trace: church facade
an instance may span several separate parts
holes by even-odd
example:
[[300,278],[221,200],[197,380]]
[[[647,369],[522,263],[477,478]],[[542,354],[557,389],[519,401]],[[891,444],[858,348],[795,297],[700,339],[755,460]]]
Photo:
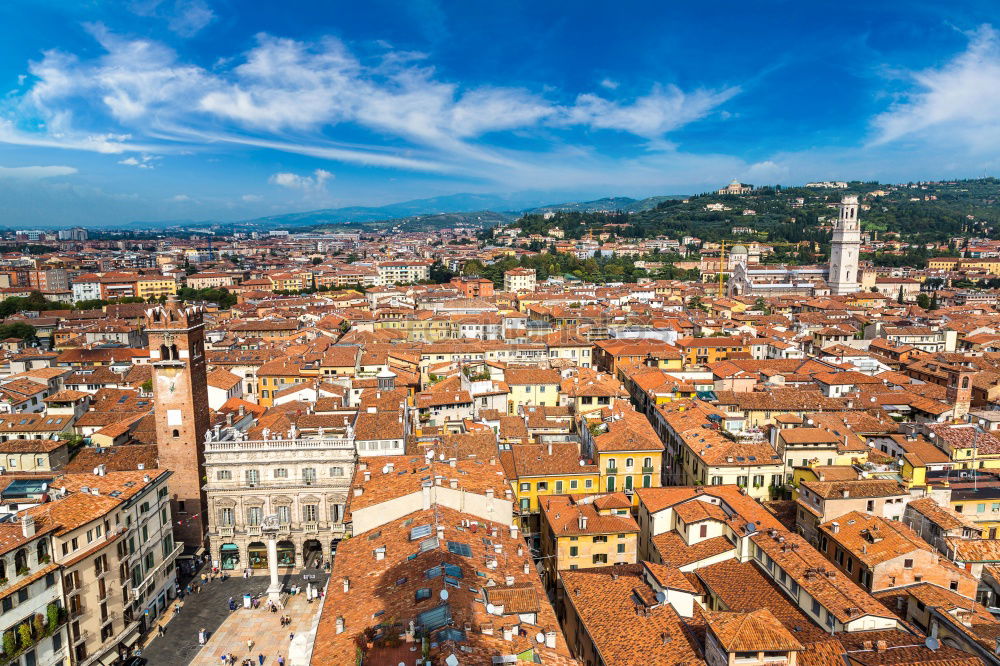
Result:
[[858,218],[858,198],[853,194],[842,198],[839,208],[839,215],[834,227],[831,243],[831,258],[829,267],[815,266],[749,265],[747,248],[739,245],[733,247],[730,253],[730,262],[733,267],[728,286],[729,296],[797,296],[808,297],[851,294],[860,290],[860,226]]

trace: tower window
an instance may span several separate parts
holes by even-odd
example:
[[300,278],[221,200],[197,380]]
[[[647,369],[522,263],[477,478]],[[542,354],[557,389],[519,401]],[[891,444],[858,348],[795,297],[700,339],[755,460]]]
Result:
[[172,437],[177,438],[179,437],[179,429],[173,429],[172,433]]

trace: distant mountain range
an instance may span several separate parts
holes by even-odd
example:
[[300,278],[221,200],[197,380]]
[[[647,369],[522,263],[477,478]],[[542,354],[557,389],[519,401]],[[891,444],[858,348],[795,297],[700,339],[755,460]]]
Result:
[[561,211],[592,212],[602,210],[624,210],[634,212],[652,209],[659,202],[673,198],[683,198],[684,195],[660,196],[638,200],[626,197],[611,197],[588,201],[541,205],[544,195],[512,195],[508,197],[482,194],[456,194],[372,207],[358,206],[316,210],[250,219],[237,224],[266,227],[271,229],[288,228],[337,228],[349,226],[370,230],[383,230],[397,227],[406,231],[423,231],[465,224],[477,226],[490,226],[511,221],[525,213],[539,213]]

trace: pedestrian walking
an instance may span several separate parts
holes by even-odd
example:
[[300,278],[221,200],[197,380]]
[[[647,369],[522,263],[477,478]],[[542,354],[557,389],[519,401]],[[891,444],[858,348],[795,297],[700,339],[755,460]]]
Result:
[[254,646],[254,642],[252,638],[248,639],[247,640],[247,646],[248,652],[252,653],[253,648]]
[[278,666],[285,666],[285,660],[283,656],[279,653],[278,659],[277,660]]
[[163,625],[159,624],[157,626],[158,636],[162,637],[165,633],[165,629],[164,629]]
[[289,637],[289,641],[291,642],[294,638],[294,632],[290,632]]
[[263,666],[265,659],[265,655],[264,657],[263,653],[259,653],[258,658],[258,660],[259,666]]

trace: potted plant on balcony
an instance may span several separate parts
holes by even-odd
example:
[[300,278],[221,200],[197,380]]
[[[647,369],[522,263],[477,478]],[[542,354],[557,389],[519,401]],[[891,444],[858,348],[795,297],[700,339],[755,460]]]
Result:
[[19,642],[21,647],[25,648],[33,643],[32,636],[31,625],[27,622],[23,622],[18,627],[18,633],[20,640]]
[[4,654],[8,659],[12,657],[17,650],[17,638],[15,632],[12,630],[8,630],[3,633],[3,637],[2,641]]
[[46,608],[47,630],[50,633],[54,632],[60,620],[61,614],[61,608],[54,602],[50,602]]

